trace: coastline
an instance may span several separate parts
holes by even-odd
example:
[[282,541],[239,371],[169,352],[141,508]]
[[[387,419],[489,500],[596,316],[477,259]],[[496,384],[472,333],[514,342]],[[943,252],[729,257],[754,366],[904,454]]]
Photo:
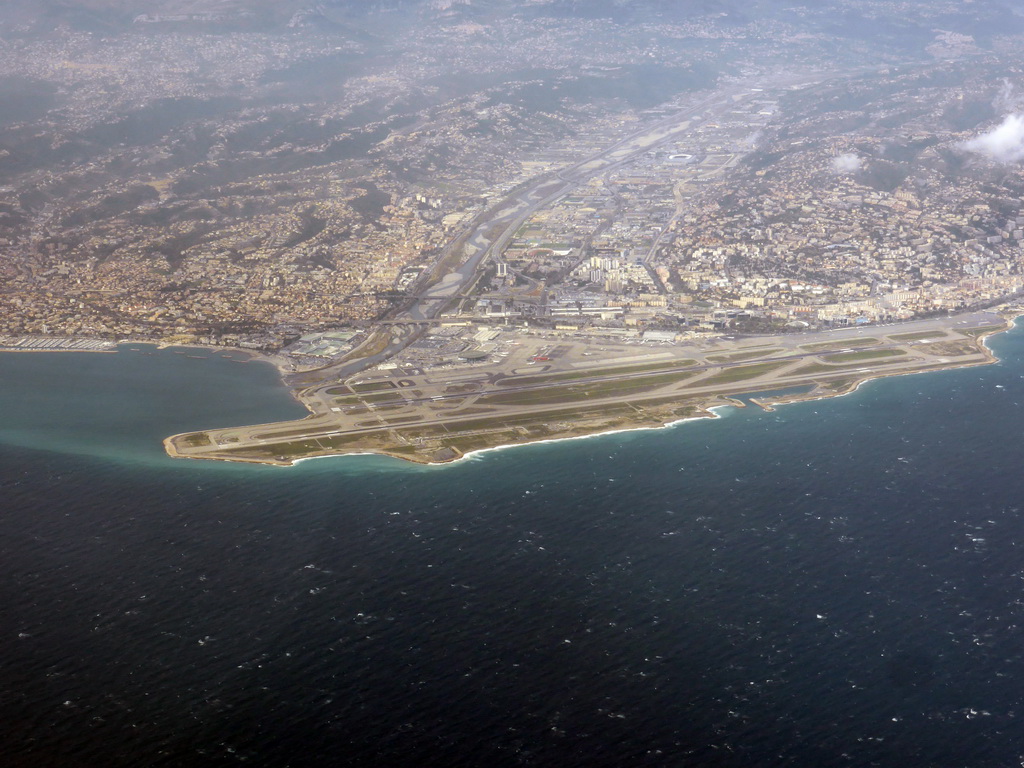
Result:
[[856,393],[862,386],[870,382],[886,378],[927,374],[996,364],[1002,361],[991,350],[987,344],[987,339],[1015,328],[1021,315],[1014,315],[1007,319],[1005,327],[980,335],[977,339],[978,346],[985,352],[986,360],[979,362],[967,363],[929,370],[884,372],[873,374],[857,380],[847,389],[833,393],[817,393],[813,392],[774,400],[766,400],[763,404],[759,401],[750,400],[767,411],[772,411],[781,406],[803,402],[811,402],[842,397]]
[[[155,347],[159,350],[172,349],[189,349],[212,353],[224,352],[246,356],[246,360],[237,360],[237,362],[263,362],[273,366],[282,376],[294,372],[285,358],[277,354],[234,346],[210,345],[171,342],[149,339],[138,339],[128,338],[110,342],[104,340],[81,337],[83,341],[108,343],[110,347],[102,348],[79,348],[63,346],[53,347],[24,347],[0,346],[0,354],[9,353],[72,353],[113,354],[119,352],[118,347],[130,345],[142,345]],[[53,337],[53,341],[64,341],[65,337]],[[72,339],[77,337],[66,337]]]
[[[1004,333],[1016,327],[1018,315],[1009,319],[1006,327],[984,334],[978,338],[978,344],[986,350],[988,358],[985,362],[956,365],[946,368],[921,371],[881,373],[857,380],[849,389],[833,393],[810,392],[803,395],[788,396],[782,399],[761,401],[752,396],[750,401],[767,412],[774,411],[777,407],[800,403],[834,399],[854,394],[865,384],[877,380],[902,376],[924,375],[967,368],[991,365],[1000,362],[985,342],[990,337]],[[422,462],[428,465],[444,466],[480,456],[487,453],[506,450],[524,446],[588,439],[635,432],[675,428],[689,422],[724,418],[716,411],[729,408],[747,408],[746,403],[727,397],[723,397],[727,402],[703,407],[704,415],[690,416],[665,423],[659,426],[641,426],[563,437],[547,438],[529,442],[505,444],[471,451],[449,462]],[[408,457],[394,456],[403,459]]]
[[38,353],[63,354],[75,353],[82,354],[115,354],[119,351],[116,349],[86,349],[64,348],[10,348],[0,347],[0,354],[5,354],[10,353],[15,354]]
[[[1004,311],[991,316],[994,323],[962,331],[960,344],[975,351],[965,359],[937,358],[919,354],[916,360],[901,363],[902,369],[885,369],[875,360],[867,360],[862,368],[838,365],[825,375],[802,374],[791,367],[779,375],[771,374],[742,383],[737,379],[713,388],[699,383],[691,392],[682,387],[672,398],[663,390],[645,396],[608,394],[590,403],[538,399],[535,405],[468,418],[457,410],[439,410],[420,428],[414,420],[405,420],[409,426],[380,426],[358,429],[332,422],[322,403],[318,413],[305,391],[285,385],[293,399],[303,404],[310,413],[303,419],[228,430],[250,430],[258,440],[221,439],[221,431],[183,433],[163,439],[164,452],[173,457],[286,467],[313,459],[366,455],[384,456],[423,466],[443,466],[524,445],[542,444],[675,427],[693,420],[721,418],[718,409],[754,405],[770,412],[783,405],[841,397],[858,391],[862,385],[877,379],[987,365],[1000,362],[988,345],[988,338],[1016,327],[1020,313]],[[234,357],[237,362],[265,362],[274,366],[284,385],[283,359],[250,349],[129,339],[116,344],[201,352],[200,357]],[[757,367],[748,360],[720,365],[714,370],[731,371]],[[805,391],[759,397],[757,392],[804,386]],[[92,351],[110,353],[116,349],[30,349],[1,351]],[[805,350],[814,347],[815,338],[835,338],[824,335],[795,339]],[[291,426],[295,438],[275,435],[273,430]],[[869,335],[900,337],[900,332],[870,330]],[[834,357],[841,357],[846,350],[834,351],[841,341],[828,341]],[[934,340],[906,341],[908,349]],[[427,434],[432,428],[440,437],[413,437]],[[556,390],[567,386],[558,382],[547,385]],[[947,339],[955,336],[950,320]],[[923,335],[902,333],[903,338]],[[828,355],[823,349],[812,354]]]
[[[565,432],[532,437],[525,429],[511,441],[507,439],[509,430],[495,430],[495,444],[476,447],[463,452],[453,447],[433,453],[417,452],[406,443],[373,445],[367,440],[346,448],[326,448],[319,442],[299,455],[249,456],[217,450],[186,452],[179,449],[175,441],[188,435],[174,435],[164,440],[165,451],[172,457],[227,461],[286,467],[314,459],[362,455],[385,456],[424,466],[442,466],[480,457],[489,452],[507,450],[518,446],[551,443],[657,429],[668,429],[697,419],[721,418],[716,410],[729,407],[746,407],[747,402],[734,399],[735,388],[730,392],[707,394],[695,402],[691,398],[686,416],[673,418],[666,404],[635,412],[633,423],[623,427],[621,420],[602,419],[584,412],[580,421],[565,425]],[[816,382],[808,391],[779,397],[757,398],[757,390],[746,390],[747,401],[769,412],[782,405],[828,399],[855,393],[863,384],[876,379],[950,370],[999,363],[986,342],[989,337],[1005,332],[1016,326],[1017,314],[1007,315],[1004,311],[999,325],[986,328],[972,339],[976,352],[974,356],[983,355],[982,359],[960,362],[953,360],[909,370],[864,370],[863,374],[852,375],[848,384],[832,391]],[[487,442],[486,431],[477,442]],[[316,414],[311,410],[308,421]],[[611,409],[615,403],[609,403],[606,408]]]
[[729,401],[708,406],[702,409],[702,415],[684,417],[667,422],[643,424],[627,428],[619,428],[558,437],[549,437],[519,442],[498,444],[465,452],[444,460],[432,460],[386,451],[363,450],[348,452],[327,452],[281,461],[239,457],[228,458],[212,456],[197,457],[180,453],[172,441],[180,435],[170,436],[163,441],[164,448],[171,457],[204,461],[222,461],[232,463],[243,463],[285,468],[316,460],[368,456],[386,457],[425,467],[446,467],[481,457],[488,453],[523,447],[597,438],[620,434],[673,428],[688,422],[723,418],[716,412],[721,409],[747,407],[745,403],[727,398],[721,398]]
[[429,464],[432,466],[445,466],[466,460],[479,458],[488,453],[528,446],[544,444],[552,444],[570,441],[583,440],[637,432],[665,430],[675,428],[689,422],[708,420],[714,420],[724,418],[717,411],[730,408],[746,408],[745,404],[737,401],[728,403],[710,406],[706,410],[705,415],[685,417],[656,426],[640,426],[624,429],[617,429],[600,432],[556,438],[546,438],[534,441],[501,445],[476,450],[468,452],[461,457],[450,462]]

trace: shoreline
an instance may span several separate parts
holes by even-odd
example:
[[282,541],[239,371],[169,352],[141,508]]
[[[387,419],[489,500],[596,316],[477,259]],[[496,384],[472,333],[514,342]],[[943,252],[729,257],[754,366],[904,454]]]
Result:
[[873,381],[888,378],[936,373],[997,364],[1002,361],[991,350],[986,342],[989,338],[1006,332],[1015,328],[1021,315],[1015,315],[1007,320],[1007,324],[1003,328],[991,331],[978,337],[977,342],[979,347],[984,350],[987,359],[981,362],[968,363],[935,369],[915,371],[900,371],[873,375],[857,380],[846,390],[832,394],[824,393],[815,394],[814,390],[804,395],[797,395],[790,399],[768,400],[763,404],[752,399],[757,405],[767,411],[774,411],[776,407],[805,402],[813,402],[847,396],[855,393],[864,385]]
[[[233,346],[207,345],[192,343],[175,343],[156,340],[127,338],[111,342],[83,337],[82,340],[109,343],[113,348],[82,349],[67,347],[12,347],[0,346],[0,354],[7,353],[33,352],[44,353],[74,353],[113,354],[119,351],[119,347],[129,345],[142,345],[155,347],[159,350],[172,349],[188,349],[214,353],[223,352],[245,355],[247,359],[236,362],[263,362],[273,366],[282,376],[295,372],[286,367],[284,359],[279,354]],[[58,341],[76,337],[52,337]]]
[[660,426],[640,426],[564,437],[546,438],[529,442],[505,444],[492,447],[473,450],[450,462],[429,464],[428,466],[445,467],[469,459],[479,458],[488,453],[535,445],[552,444],[571,441],[605,437],[636,432],[666,430],[678,427],[689,422],[709,420],[715,420],[725,418],[716,411],[731,408],[746,408],[745,404],[738,402],[732,402],[723,404],[711,406],[705,409],[707,415],[689,416],[665,423]]
[[12,348],[0,347],[0,354],[15,353],[47,353],[56,354],[73,353],[96,354],[115,354],[119,351],[116,349],[85,349],[63,348]]
[[472,450],[444,461],[432,461],[385,451],[366,450],[349,452],[335,452],[306,456],[284,461],[279,461],[240,457],[236,458],[225,458],[213,456],[190,456],[179,453],[171,441],[179,435],[171,435],[163,441],[167,453],[174,458],[202,461],[220,461],[230,463],[246,463],[287,469],[305,462],[363,456],[374,456],[395,459],[418,466],[444,468],[482,457],[484,454],[523,447],[605,437],[618,434],[669,429],[689,422],[724,418],[716,412],[722,409],[747,407],[744,402],[721,398],[731,401],[703,407],[703,415],[689,416],[663,423],[599,431],[583,434],[544,438],[516,443],[507,443]]
[[[1016,327],[1019,315],[1010,319],[1004,328],[992,331],[979,337],[978,344],[986,350],[988,359],[984,362],[963,364],[934,370],[882,373],[857,380],[846,390],[834,393],[817,393],[817,387],[810,392],[785,399],[760,401],[753,397],[749,401],[769,413],[782,406],[840,398],[855,394],[862,386],[872,381],[903,376],[923,375],[995,364],[1002,361],[991,352],[985,341],[990,337],[1004,333]],[[505,444],[471,451],[449,462],[422,462],[428,466],[447,466],[491,452],[501,451],[526,446],[602,437],[633,432],[669,429],[677,427],[689,422],[705,420],[714,420],[724,418],[716,411],[729,408],[746,408],[747,404],[729,397],[723,397],[728,403],[701,407],[706,415],[690,416],[665,423],[660,426],[641,426],[597,432],[589,434],[547,438],[529,442]],[[337,454],[333,456],[311,457],[316,458],[328,458],[345,456],[347,454]],[[371,452],[363,455],[393,455],[389,454],[376,454]]]
[[[876,379],[952,370],[1001,362],[988,345],[988,339],[1017,327],[1020,314],[1009,314],[1004,309],[999,315],[1002,324],[984,328],[972,338],[977,351],[970,362],[940,361],[915,370],[864,370],[835,381],[836,389],[830,389],[828,380],[807,380],[808,391],[774,397],[758,397],[758,389],[741,393],[727,386],[725,392],[694,394],[689,399],[681,393],[677,402],[666,399],[652,401],[648,407],[641,401],[618,400],[601,403],[581,412],[578,422],[560,413],[548,433],[533,428],[501,429],[501,415],[494,416],[495,428],[485,428],[460,444],[453,441],[441,451],[411,440],[398,433],[389,438],[386,430],[353,438],[350,451],[338,443],[323,445],[315,432],[310,433],[309,454],[305,455],[293,446],[277,455],[270,455],[274,442],[264,443],[271,450],[249,455],[232,455],[228,444],[212,442],[209,453],[203,450],[208,444],[184,442],[190,435],[208,437],[204,431],[171,435],[163,440],[163,448],[170,457],[287,467],[315,459],[351,456],[383,456],[422,466],[443,466],[481,457],[485,454],[526,445],[553,443],[674,427],[691,421],[722,418],[717,410],[733,407],[744,408],[748,403],[770,412],[783,405],[829,399],[855,393],[865,384]],[[274,366],[283,384],[285,373],[279,359],[260,351],[237,348],[128,339],[115,344],[155,346],[158,350],[173,349],[202,351],[208,358],[242,355],[236,362],[265,362]],[[29,348],[0,351],[51,352],[115,352],[119,349],[47,349]],[[292,398],[307,407],[309,420],[317,415],[300,396],[300,390],[285,385]],[[632,407],[637,413],[625,417],[607,412],[621,403]],[[763,382],[765,390],[779,386],[803,386],[799,381],[790,385],[784,382]],[[550,408],[531,411],[541,420]],[[488,446],[488,434],[500,441]],[[737,394],[744,394],[744,400],[737,400]]]
[[[187,458],[236,462],[284,467],[294,466],[304,461],[351,456],[383,456],[422,466],[445,466],[480,457],[487,453],[506,450],[521,446],[594,438],[631,432],[673,428],[690,421],[723,418],[716,411],[723,408],[746,407],[747,403],[725,393],[713,395],[702,402],[693,404],[694,415],[657,422],[640,420],[636,425],[606,429],[596,427],[594,432],[548,436],[514,442],[505,442],[461,452],[453,448],[443,458],[389,450],[354,446],[352,451],[325,448],[305,456],[272,458],[214,455],[189,455],[179,451],[173,441],[182,435],[169,436],[163,443],[168,454],[176,458]],[[957,364],[953,362],[937,367],[892,372],[872,371],[853,380],[841,390],[827,391],[818,383],[807,392],[776,398],[758,399],[756,389],[747,401],[769,412],[783,405],[829,399],[853,394],[868,382],[889,377],[914,375],[994,364],[1000,362],[986,343],[989,338],[1016,327],[1019,314],[1010,316],[1002,315],[1003,323],[975,337],[975,344],[985,359]]]

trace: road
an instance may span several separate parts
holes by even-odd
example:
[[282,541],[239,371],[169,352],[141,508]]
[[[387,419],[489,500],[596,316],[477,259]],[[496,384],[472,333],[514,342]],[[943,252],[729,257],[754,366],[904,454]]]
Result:
[[[376,329],[375,333],[385,333],[389,325],[393,330],[391,339],[383,351],[369,356],[355,357],[350,354],[338,364],[317,371],[322,382],[340,380],[385,361],[402,350],[422,334],[422,327],[410,332],[397,332],[402,325],[423,323],[437,319],[454,300],[469,288],[488,259],[501,254],[520,227],[535,213],[570,193],[573,189],[595,177],[617,169],[661,145],[680,140],[698,125],[714,119],[718,111],[735,106],[741,97],[755,93],[752,89],[757,85],[761,97],[768,88],[783,88],[816,83],[826,79],[842,79],[868,71],[863,68],[842,73],[815,73],[811,75],[786,75],[771,79],[731,84],[688,108],[647,126],[573,165],[554,173],[543,174],[473,219],[468,229],[445,247],[433,270],[424,273],[411,288],[412,302]],[[459,250],[463,249],[459,265],[445,274],[437,274]]]
[[[526,186],[475,218],[468,233],[454,241],[464,247],[464,261],[457,268],[440,278],[436,274],[426,279],[433,283],[413,304],[393,320],[417,322],[438,317],[447,307],[447,301],[456,297],[468,286],[487,259],[500,254],[521,226],[538,211],[550,205],[593,178],[627,165],[638,157],[664,144],[680,140],[697,126],[715,118],[717,111],[735,106],[742,96],[752,94],[753,83],[744,82],[731,85],[682,111],[649,125],[567,168],[537,177]],[[757,81],[757,86],[777,88],[817,82],[822,75],[809,76],[788,76],[769,81]]]

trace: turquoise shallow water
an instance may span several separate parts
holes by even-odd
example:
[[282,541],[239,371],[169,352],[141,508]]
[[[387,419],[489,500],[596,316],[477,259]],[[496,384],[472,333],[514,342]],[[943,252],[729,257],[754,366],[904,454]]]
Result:
[[171,434],[200,428],[297,418],[308,414],[282,387],[277,371],[269,364],[247,361],[246,355],[217,353],[190,349],[164,349],[143,345],[121,345],[116,354],[60,353],[11,353],[0,357],[0,443],[153,465],[170,462],[163,452],[161,439]]
[[1020,441],[1024,395],[1024,332],[1016,330],[991,342],[1004,361],[996,366],[874,381],[849,397],[786,406],[771,414],[749,407],[673,428],[489,452],[451,466],[421,467],[378,457],[325,458],[287,469],[168,460],[159,441],[174,431],[303,415],[267,366],[142,349],[115,355],[5,355],[0,363],[0,756],[11,765],[103,765],[748,766],[1007,766],[1021,762],[1024,667],[1024,482]]

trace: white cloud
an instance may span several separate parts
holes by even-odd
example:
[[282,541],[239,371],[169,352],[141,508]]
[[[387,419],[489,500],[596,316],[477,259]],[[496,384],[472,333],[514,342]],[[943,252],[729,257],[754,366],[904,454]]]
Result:
[[863,161],[860,157],[852,153],[847,153],[835,157],[832,162],[832,168],[835,173],[853,173],[860,169]]
[[1013,83],[1008,79],[1004,78],[999,91],[992,103],[993,107],[998,111],[1003,113],[1019,111],[1022,105],[1022,101],[1021,97],[1015,94],[1015,89]]
[[966,150],[1004,164],[1015,163],[1024,159],[1024,114],[1011,114],[1006,117],[1001,124],[989,131],[975,138],[963,143],[961,147]]

